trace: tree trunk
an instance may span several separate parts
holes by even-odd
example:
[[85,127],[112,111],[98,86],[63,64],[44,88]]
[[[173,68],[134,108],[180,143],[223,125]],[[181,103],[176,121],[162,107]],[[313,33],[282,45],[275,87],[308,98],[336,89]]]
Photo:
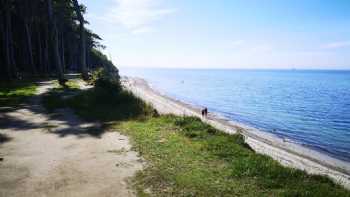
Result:
[[50,69],[49,54],[49,36],[48,27],[45,23],[45,34],[44,47],[43,62],[44,70],[45,74],[49,74],[50,70],[49,67]]
[[62,33],[61,36],[61,51],[62,65],[63,70],[64,72],[66,68],[65,59],[65,52],[64,37],[64,33]]
[[52,0],[48,0],[47,2],[48,4],[48,8],[49,24],[50,38],[52,45],[53,54],[54,62],[56,66],[58,77],[60,83],[65,81],[63,71],[60,57],[59,53],[58,42],[58,33],[54,16],[53,15],[52,4]]
[[[1,37],[0,40],[1,47],[0,52],[0,62],[4,62],[1,64],[0,65],[0,77],[4,77],[8,74],[7,73],[5,65],[6,67],[5,51],[6,47],[5,46],[6,35],[5,30],[5,26],[4,28],[5,22],[2,20],[5,18],[3,14],[1,12],[0,15],[0,32],[4,32],[0,34]],[[3,6],[2,2],[0,0],[0,6]]]
[[5,41],[5,55],[6,65],[7,73],[7,77],[11,79],[13,76],[11,64],[10,53],[10,48],[9,33],[8,16],[9,18],[7,11],[6,12],[6,21],[5,34],[4,39],[5,37],[4,43]]
[[5,12],[6,23],[5,30],[5,56],[7,68],[8,77],[11,78],[12,78],[16,77],[17,73],[17,69],[15,64],[14,53],[12,35],[12,25],[10,9],[10,2],[5,2],[5,7],[6,5]]
[[82,74],[83,79],[86,80],[89,78],[86,63],[86,40],[85,35],[84,20],[83,16],[82,16],[78,1],[77,0],[73,0],[74,8],[76,13],[78,17],[79,22],[80,40],[80,67]]
[[12,34],[13,36],[12,31],[12,25],[11,16],[9,16],[9,27],[8,32],[9,38],[10,54],[10,58],[12,69],[12,73],[15,78],[16,78],[20,77],[17,75],[19,74],[17,68],[15,59],[14,44]]
[[27,21],[25,21],[25,29],[27,44],[28,55],[29,63],[32,69],[33,74],[34,74],[38,73],[36,72],[36,68],[34,64],[32,43],[31,38],[31,34],[29,26]]
[[86,57],[86,65],[88,69],[91,69],[91,56],[90,55],[91,47],[90,44],[87,48]]
[[37,25],[37,47],[38,55],[37,53],[38,66],[41,73],[45,72],[44,71],[43,61],[42,44],[42,40],[40,28],[38,23]]

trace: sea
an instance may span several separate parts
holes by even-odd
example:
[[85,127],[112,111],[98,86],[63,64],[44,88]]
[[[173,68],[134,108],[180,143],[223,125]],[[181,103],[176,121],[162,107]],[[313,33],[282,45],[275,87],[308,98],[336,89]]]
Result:
[[350,162],[350,71],[342,70],[250,70],[228,69],[155,69],[124,68],[120,69],[121,75],[145,78],[153,88],[173,98],[198,107],[207,107],[210,112],[215,113],[227,119],[241,123],[275,135],[279,137],[323,153],[335,158]]

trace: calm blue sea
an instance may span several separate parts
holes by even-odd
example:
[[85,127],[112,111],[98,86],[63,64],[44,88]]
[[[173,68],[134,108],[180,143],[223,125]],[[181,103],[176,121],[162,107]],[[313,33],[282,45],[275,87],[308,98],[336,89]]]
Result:
[[237,121],[291,140],[343,160],[350,161],[350,71],[329,71],[293,70],[243,70],[181,69],[121,69],[121,75],[136,76],[144,78],[151,83],[153,87],[170,96],[191,104],[208,107],[209,111],[218,113],[229,119]]

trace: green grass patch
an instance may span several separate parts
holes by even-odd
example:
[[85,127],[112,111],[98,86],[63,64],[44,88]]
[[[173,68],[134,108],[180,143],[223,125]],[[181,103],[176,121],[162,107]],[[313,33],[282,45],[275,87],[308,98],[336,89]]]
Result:
[[58,81],[59,80],[54,80],[54,83],[53,81],[55,88],[56,89],[64,89],[69,90],[80,89],[80,86],[78,81],[82,79],[77,78],[79,79],[69,79],[65,84],[65,86],[60,85]]
[[36,91],[37,85],[32,82],[24,82],[18,81],[16,82],[1,82],[0,85],[0,105],[1,107],[8,106],[15,106],[19,104],[24,102],[28,97],[35,95]]
[[302,171],[284,167],[269,157],[257,154],[246,146],[240,135],[230,135],[220,132],[196,118],[188,117],[163,116],[156,118],[151,118],[146,121],[126,121],[114,126],[119,130],[132,137],[136,149],[143,157],[151,163],[144,171],[139,172],[135,181],[135,186],[140,194],[147,194],[144,190],[149,189],[157,196],[350,196],[349,192],[334,183],[326,177],[309,175]]
[[60,86],[57,80],[54,81],[54,83],[55,87],[48,92],[43,96],[43,98],[42,102],[45,108],[49,110],[50,112],[54,110],[54,109],[66,107],[66,100],[68,100],[63,97],[67,97],[66,98],[72,97],[78,94],[81,92],[79,84],[78,84],[77,80],[73,79],[72,80],[68,80],[66,83],[66,87]]
[[78,80],[79,80],[81,79],[76,80],[74,79],[70,79],[72,80],[69,80],[66,82],[66,86],[71,89],[79,89],[80,87]]

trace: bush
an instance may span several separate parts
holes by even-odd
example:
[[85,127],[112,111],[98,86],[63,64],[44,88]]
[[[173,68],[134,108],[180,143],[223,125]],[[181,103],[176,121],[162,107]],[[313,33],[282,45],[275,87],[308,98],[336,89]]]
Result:
[[105,68],[100,68],[93,72],[92,77],[91,75],[91,80],[90,82],[96,86],[94,87],[101,87],[107,90],[119,91],[121,90],[120,77],[118,71],[115,67]]
[[193,138],[197,138],[201,139],[207,137],[209,133],[209,136],[218,132],[216,129],[209,125],[202,122],[199,118],[195,117],[180,117],[175,120],[175,125],[176,125],[183,128],[182,131],[183,134],[188,137]]
[[157,114],[152,107],[143,102],[142,100],[136,97],[131,93],[122,89],[118,72],[116,68],[101,68],[93,72],[90,83],[94,84],[94,88],[84,91],[80,94],[72,98],[67,101],[68,106],[74,109],[85,118],[103,121],[117,121],[131,119],[138,119],[150,116],[157,116]]

